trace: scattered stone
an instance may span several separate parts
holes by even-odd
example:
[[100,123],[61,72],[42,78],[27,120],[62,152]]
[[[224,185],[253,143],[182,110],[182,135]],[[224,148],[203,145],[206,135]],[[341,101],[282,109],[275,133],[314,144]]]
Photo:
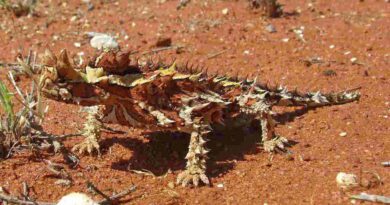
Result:
[[66,186],[70,186],[72,184],[71,180],[67,179],[60,179],[56,181],[55,180],[55,185]]
[[276,32],[276,28],[271,24],[270,24],[266,26],[265,29],[267,31],[270,33],[275,33]]
[[178,5],[177,5],[176,9],[179,10],[185,7],[185,5],[186,7],[189,2],[190,4],[190,0],[180,0]]
[[154,45],[157,47],[167,47],[172,45],[172,39],[169,37],[159,37],[157,40],[156,44]]
[[323,75],[328,76],[336,76],[337,74],[334,70],[330,69],[326,69],[328,70],[324,70],[323,73],[322,71]]
[[221,183],[216,186],[219,188],[223,188],[225,186]]
[[296,35],[298,39],[299,39],[303,42],[307,42],[306,41],[304,37],[304,33],[305,27],[303,26],[299,26],[301,27],[295,28],[294,27],[293,31]]
[[356,57],[352,57],[350,60],[352,64],[355,64],[357,62],[357,58]]
[[283,37],[282,42],[288,43],[286,42],[289,42],[289,38],[284,38]]
[[347,136],[347,132],[342,132],[338,134],[340,135],[338,136],[342,137],[346,137]]
[[90,11],[94,10],[94,8],[95,8],[93,3],[89,2],[87,5],[87,10]]
[[335,45],[330,45],[329,48],[331,49],[335,48]]
[[343,172],[339,172],[337,175],[336,180],[338,186],[343,189],[349,189],[355,187],[359,185],[357,181],[357,176],[353,174],[348,174]]
[[222,10],[222,14],[225,15],[227,15],[229,13],[229,9],[227,8],[226,8]]
[[77,42],[75,42],[74,45],[76,48],[80,48],[81,47],[81,43]]
[[72,22],[76,21],[78,17],[76,16],[72,16],[70,19],[71,23]]
[[169,182],[167,186],[172,189],[176,188],[175,187],[175,183],[173,182]]
[[388,162],[384,162],[380,163],[382,164],[382,166],[386,167],[390,167],[390,161],[386,161]]

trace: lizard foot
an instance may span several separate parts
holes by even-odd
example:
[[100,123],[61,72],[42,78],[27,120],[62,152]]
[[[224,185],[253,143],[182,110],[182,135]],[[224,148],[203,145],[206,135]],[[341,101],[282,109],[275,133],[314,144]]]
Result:
[[88,138],[88,137],[84,139],[84,141],[74,146],[72,149],[73,152],[77,152],[78,150],[79,154],[81,154],[85,153],[92,154],[93,151],[96,150],[99,156],[100,154],[100,148],[99,144],[97,140],[93,138]]
[[211,184],[208,178],[204,172],[192,172],[188,170],[185,170],[178,175],[176,184],[181,184],[184,188],[192,183],[196,188],[198,186],[200,182],[202,182],[207,185]]
[[280,136],[276,136],[276,137],[270,140],[267,140],[263,142],[263,147],[266,152],[282,151],[283,152],[287,151],[285,147],[288,145],[288,139],[285,138]]

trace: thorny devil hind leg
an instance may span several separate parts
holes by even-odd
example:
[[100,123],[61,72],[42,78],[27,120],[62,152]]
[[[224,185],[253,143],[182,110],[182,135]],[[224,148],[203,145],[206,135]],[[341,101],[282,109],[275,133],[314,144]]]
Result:
[[102,113],[101,109],[104,108],[101,106],[95,106],[87,108],[86,109],[88,114],[87,116],[87,120],[84,124],[84,126],[81,132],[81,134],[85,137],[84,141],[79,144],[75,145],[72,150],[73,151],[77,151],[81,154],[87,152],[90,154],[95,150],[99,153],[97,154],[100,155],[100,150],[99,141],[102,127],[101,116],[102,118]]
[[193,183],[194,186],[198,186],[200,181],[205,184],[209,185],[210,183],[208,178],[206,174],[206,162],[208,150],[206,150],[205,145],[206,141],[204,138],[210,130],[210,125],[194,125],[194,130],[192,131],[190,141],[188,153],[186,156],[187,162],[186,166],[186,170],[179,174],[177,178],[177,184],[181,184],[183,187],[189,185],[187,184]]
[[268,152],[281,151],[285,151],[285,146],[288,142],[289,141],[285,138],[277,135],[275,135],[274,129],[275,123],[270,113],[264,112],[263,112],[260,119],[261,125],[262,137],[262,141],[264,150]]

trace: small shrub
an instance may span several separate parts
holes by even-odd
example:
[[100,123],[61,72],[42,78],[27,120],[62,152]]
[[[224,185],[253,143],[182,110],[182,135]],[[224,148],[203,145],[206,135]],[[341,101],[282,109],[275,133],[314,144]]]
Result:
[[278,0],[249,0],[250,6],[251,8],[256,9],[261,9],[265,16],[266,15],[268,17],[273,17],[271,18],[279,17],[282,13],[282,6],[276,1]]

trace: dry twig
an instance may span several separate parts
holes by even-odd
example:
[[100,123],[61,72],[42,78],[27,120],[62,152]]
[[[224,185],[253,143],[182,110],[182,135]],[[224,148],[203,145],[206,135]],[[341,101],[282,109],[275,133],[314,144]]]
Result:
[[353,195],[349,198],[354,199],[363,200],[365,201],[378,202],[386,204],[390,204],[390,198],[388,197],[377,195],[372,195],[364,193],[362,193],[358,195]]

